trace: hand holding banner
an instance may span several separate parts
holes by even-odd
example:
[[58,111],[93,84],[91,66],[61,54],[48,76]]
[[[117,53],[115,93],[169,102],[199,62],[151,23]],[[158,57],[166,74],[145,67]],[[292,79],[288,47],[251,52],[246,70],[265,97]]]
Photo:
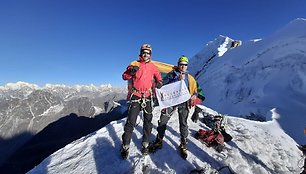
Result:
[[182,80],[180,81],[179,81],[162,86],[160,89],[156,89],[156,95],[159,103],[160,109],[166,108],[172,106],[174,106],[180,104],[189,100],[191,96],[187,87],[184,81]]

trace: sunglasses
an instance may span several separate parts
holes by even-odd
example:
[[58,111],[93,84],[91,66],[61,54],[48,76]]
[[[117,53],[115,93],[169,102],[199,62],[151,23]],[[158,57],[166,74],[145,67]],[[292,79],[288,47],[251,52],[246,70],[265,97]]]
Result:
[[188,66],[188,64],[179,64],[179,66]]
[[142,52],[142,54],[152,55],[151,54],[150,52]]

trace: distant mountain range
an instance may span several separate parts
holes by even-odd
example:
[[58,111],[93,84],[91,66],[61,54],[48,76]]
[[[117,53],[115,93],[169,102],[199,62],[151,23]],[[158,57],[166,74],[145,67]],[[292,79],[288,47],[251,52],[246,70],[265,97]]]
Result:
[[51,123],[59,119],[72,113],[81,116],[92,118],[99,114],[109,112],[113,106],[113,101],[118,101],[126,98],[126,92],[124,88],[114,88],[110,85],[106,85],[96,86],[92,85],[88,86],[84,85],[69,86],[63,85],[51,85],[49,84],[43,87],[39,87],[36,85],[23,82],[18,82],[16,83],[11,83],[0,87],[0,151],[1,155],[0,160],[0,164],[11,154],[23,144],[32,138],[32,137]]

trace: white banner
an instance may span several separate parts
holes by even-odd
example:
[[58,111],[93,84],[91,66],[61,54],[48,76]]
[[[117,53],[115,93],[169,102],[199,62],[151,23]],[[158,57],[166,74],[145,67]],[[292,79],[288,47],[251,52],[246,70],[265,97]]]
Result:
[[174,106],[180,104],[189,100],[191,96],[187,87],[184,81],[182,80],[180,81],[179,81],[162,86],[160,89],[156,89],[156,95],[159,103],[160,109],[166,108],[172,106]]

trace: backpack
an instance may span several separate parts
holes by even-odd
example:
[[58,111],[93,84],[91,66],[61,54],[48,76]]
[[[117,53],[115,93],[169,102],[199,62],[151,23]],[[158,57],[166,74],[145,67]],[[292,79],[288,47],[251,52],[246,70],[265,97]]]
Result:
[[232,140],[232,136],[225,131],[225,125],[224,121],[225,119],[224,115],[215,115],[204,113],[203,114],[204,116],[203,121],[205,125],[212,129],[216,131],[218,131],[222,134],[224,138],[224,142],[228,142]]
[[227,142],[232,140],[232,136],[225,132],[224,117],[224,115],[213,115],[209,114],[209,115],[204,116],[204,122],[207,126],[211,128],[211,130],[208,130],[200,129],[196,132],[195,137],[197,139],[208,146],[209,147],[213,147],[216,151],[220,153],[224,148],[225,147],[224,142]]
[[221,152],[224,148],[224,137],[221,132],[213,130],[208,130],[200,129],[196,132],[195,137],[197,139],[208,146],[209,147],[214,147],[216,151]]

